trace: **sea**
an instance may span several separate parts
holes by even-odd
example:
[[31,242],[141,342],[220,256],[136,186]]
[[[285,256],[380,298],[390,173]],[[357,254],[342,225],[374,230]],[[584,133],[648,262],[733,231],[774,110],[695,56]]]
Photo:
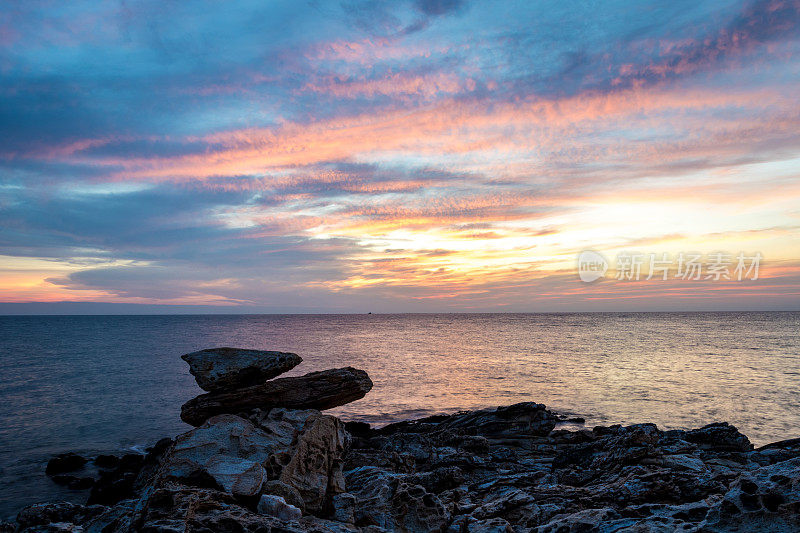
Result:
[[379,424],[436,414],[536,400],[565,415],[585,417],[587,426],[652,422],[665,429],[699,427],[715,421],[727,421],[738,427],[756,446],[800,436],[800,312],[701,313],[472,314],[40,316],[1,316],[0,326],[0,519],[14,516],[25,504],[59,500],[80,502],[87,494],[58,487],[43,474],[50,456],[67,450],[89,455],[141,450],[164,436],[173,436],[191,429],[179,419],[180,405],[201,392],[180,355],[200,349],[225,346],[295,352],[305,360],[287,376],[349,365],[365,369],[375,384],[367,397],[331,411],[343,418]]

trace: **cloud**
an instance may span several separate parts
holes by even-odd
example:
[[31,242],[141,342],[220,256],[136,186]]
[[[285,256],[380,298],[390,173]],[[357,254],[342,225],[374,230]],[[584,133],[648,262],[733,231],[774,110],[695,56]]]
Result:
[[277,301],[299,308],[521,309],[528,305],[597,305],[674,295],[695,301],[778,301],[778,285],[793,291],[791,267],[760,288],[686,290],[683,286],[587,287],[575,284],[570,270],[576,251],[595,246],[734,246],[763,249],[773,260],[792,264],[797,223],[799,126],[797,65],[799,2],[637,4],[608,2],[601,11],[584,12],[582,7],[523,3],[487,4],[435,0],[399,2],[244,3],[236,11],[213,3],[202,7],[159,2],[99,6],[78,2],[61,10],[28,3],[1,15],[0,26],[15,28],[0,44],[0,251],[5,257],[0,299],[95,299],[144,303],[243,305],[274,309]]

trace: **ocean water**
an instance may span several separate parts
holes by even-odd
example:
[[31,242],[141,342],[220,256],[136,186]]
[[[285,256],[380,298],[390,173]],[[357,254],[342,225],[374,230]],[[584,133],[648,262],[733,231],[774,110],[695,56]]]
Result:
[[692,428],[716,421],[728,421],[739,427],[757,445],[800,436],[800,313],[482,314],[326,315],[93,316],[0,317],[0,487],[0,517],[13,516],[24,504],[61,499],[79,501],[83,496],[58,487],[44,475],[44,464],[51,455],[64,451],[91,453],[136,449],[189,429],[179,420],[180,405],[201,392],[179,355],[203,348],[230,346],[297,352],[305,361],[288,375],[350,365],[368,370],[375,388],[363,399],[332,411],[344,418],[380,423],[435,413],[529,401],[541,402],[558,411],[587,417],[587,427],[598,424],[654,422],[663,428]]

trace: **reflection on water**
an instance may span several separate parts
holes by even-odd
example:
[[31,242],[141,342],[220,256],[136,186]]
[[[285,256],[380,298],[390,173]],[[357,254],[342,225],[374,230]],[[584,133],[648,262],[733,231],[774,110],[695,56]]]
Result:
[[554,409],[587,417],[587,424],[655,422],[662,428],[695,427],[720,419],[734,423],[758,445],[800,435],[800,313],[654,313],[650,314],[318,315],[47,317],[0,317],[0,477],[12,486],[0,498],[0,516],[13,512],[19,504],[47,498],[59,491],[41,473],[41,461],[59,450],[104,450],[144,444],[187,429],[179,420],[180,404],[201,392],[179,356],[192,350],[226,345],[298,352],[305,361],[288,375],[348,365],[366,369],[376,385],[366,398],[333,411],[345,417],[381,422],[438,412],[498,405],[531,400],[544,403]]

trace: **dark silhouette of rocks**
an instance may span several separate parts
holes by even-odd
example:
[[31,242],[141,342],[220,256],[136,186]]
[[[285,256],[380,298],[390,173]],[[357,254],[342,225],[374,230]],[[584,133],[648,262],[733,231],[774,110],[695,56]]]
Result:
[[87,463],[87,459],[73,452],[67,452],[51,458],[46,467],[46,473],[51,476],[54,475],[77,470],[81,468]]
[[[20,512],[16,524],[0,525],[0,531],[205,532],[428,532],[453,533],[484,532],[673,531],[696,532],[759,531],[800,532],[800,438],[756,448],[730,423],[713,423],[698,429],[661,431],[653,424],[600,426],[575,430],[561,429],[559,423],[578,423],[533,402],[424,418],[375,428],[360,421],[343,422],[308,405],[327,407],[365,396],[372,384],[365,372],[347,367],[201,395],[184,406],[184,413],[197,427],[172,439],[162,439],[143,456],[133,454],[114,459],[94,459],[109,466],[94,483],[87,505],[60,503],[32,505]],[[62,455],[53,468],[71,468],[80,461]]]

